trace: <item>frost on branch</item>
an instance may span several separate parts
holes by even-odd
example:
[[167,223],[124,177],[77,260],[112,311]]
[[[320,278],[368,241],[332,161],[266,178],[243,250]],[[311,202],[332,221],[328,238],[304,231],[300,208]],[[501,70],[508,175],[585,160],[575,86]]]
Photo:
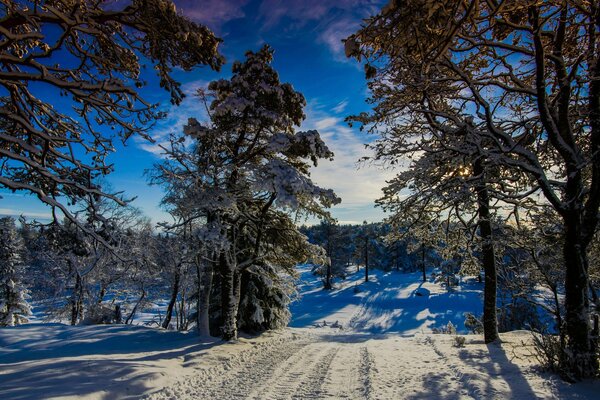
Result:
[[[157,107],[143,98],[138,91],[147,84],[141,72],[148,64],[157,73],[160,85],[168,94],[172,103],[179,104],[184,96],[179,83],[172,76],[172,69],[177,66],[188,72],[199,65],[218,70],[224,61],[216,49],[220,41],[209,29],[178,14],[171,0],[134,0],[115,2],[96,1],[0,0],[0,22],[2,41],[0,60],[0,140],[4,145],[0,151],[0,187],[32,194],[55,209],[60,209],[69,218],[74,220],[66,205],[75,203],[87,194],[107,197],[121,204],[127,202],[116,194],[104,192],[95,182],[114,168],[106,162],[107,156],[115,150],[114,138],[124,141],[136,134],[148,139],[146,132],[163,114]],[[62,99],[52,103],[46,99]]]
[[194,237],[203,244],[205,254],[210,254],[207,269],[216,272],[210,301],[219,301],[218,310],[212,312],[211,332],[229,340],[237,337],[237,329],[256,330],[269,329],[284,325],[288,317],[287,308],[288,296],[283,281],[276,274],[293,274],[293,268],[297,263],[306,261],[313,252],[305,236],[299,233],[291,215],[328,217],[327,209],[341,200],[330,190],[320,188],[310,180],[309,169],[321,159],[330,159],[334,156],[316,131],[296,132],[305,116],[303,111],[306,101],[290,84],[280,82],[277,72],[271,67],[273,51],[268,45],[256,52],[247,52],[245,61],[233,63],[231,79],[220,79],[209,84],[208,92],[199,97],[209,111],[210,121],[202,122],[190,117],[183,134],[194,141],[190,146],[182,137],[172,137],[167,160],[158,166],[154,181],[166,185],[168,195],[162,201],[178,221],[172,228],[195,226]]

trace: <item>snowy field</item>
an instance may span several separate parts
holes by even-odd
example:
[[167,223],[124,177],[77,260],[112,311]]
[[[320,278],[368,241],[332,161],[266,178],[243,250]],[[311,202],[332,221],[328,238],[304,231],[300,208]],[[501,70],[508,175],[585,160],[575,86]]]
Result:
[[298,283],[299,299],[291,305],[292,316],[291,327],[304,328],[320,325],[326,322],[329,326],[337,321],[343,330],[364,333],[397,333],[403,335],[412,335],[416,333],[431,333],[432,329],[444,327],[450,322],[457,327],[459,332],[467,333],[464,326],[464,312],[470,312],[476,315],[481,314],[482,294],[483,284],[477,283],[475,279],[464,279],[457,288],[449,291],[437,283],[433,283],[429,276],[427,282],[422,282],[421,272],[410,273],[371,271],[368,282],[364,282],[364,269],[357,272],[352,268],[353,273],[344,280],[337,282],[333,291],[327,292],[322,290],[322,282],[311,274],[309,267],[299,266],[300,277]]
[[334,291],[327,293],[321,289],[319,280],[310,274],[307,268],[300,268],[300,296],[292,306],[293,318],[288,329],[259,336],[242,338],[236,344],[224,343],[212,338],[198,339],[195,335],[171,332],[140,326],[71,326],[38,323],[0,330],[0,399],[55,399],[59,398],[110,399],[318,399],[595,399],[600,390],[598,381],[569,385],[550,375],[537,372],[531,355],[530,333],[522,331],[502,334],[502,345],[485,345],[479,335],[466,335],[466,347],[456,348],[453,335],[432,334],[431,328],[440,327],[451,321],[461,330],[464,311],[480,312],[480,288],[476,282],[467,282],[451,293],[431,282],[421,284],[418,274],[384,273],[376,270],[367,284],[363,283],[363,270],[339,283]]

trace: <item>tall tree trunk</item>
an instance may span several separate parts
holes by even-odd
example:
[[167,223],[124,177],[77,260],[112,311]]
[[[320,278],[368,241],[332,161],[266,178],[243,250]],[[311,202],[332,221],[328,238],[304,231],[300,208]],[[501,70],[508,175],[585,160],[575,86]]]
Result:
[[74,326],[79,321],[83,318],[83,288],[81,275],[76,270],[76,280],[71,299],[71,319],[70,324]]
[[229,257],[225,252],[222,252],[220,258],[220,265],[222,281],[221,284],[221,311],[223,320],[221,330],[221,336],[224,341],[237,340],[237,300],[235,297],[235,268],[234,261],[229,258],[236,256]]
[[426,273],[425,260],[425,248],[422,244],[422,281],[425,282],[427,281]]
[[326,278],[324,286],[325,291],[326,290],[331,290],[332,288],[332,266],[331,257],[328,257],[327,259]]
[[368,236],[365,236],[365,245],[364,243],[365,249],[365,282],[368,282],[369,280],[369,264],[368,241]]
[[332,242],[332,235],[331,228],[330,224],[327,228],[327,250],[326,248],[327,256],[326,279],[324,285],[324,290],[330,290],[333,288],[332,283],[332,245],[331,240]]
[[204,272],[202,274],[200,259],[198,258],[196,262],[196,269],[198,286],[197,301],[196,307],[197,309],[197,324],[198,334],[201,336],[210,336],[210,320],[209,316],[210,302],[210,296],[212,288],[213,280],[214,263],[212,261],[206,264]]
[[400,269],[400,256],[399,243],[400,242],[396,241],[395,246],[395,253],[396,257],[395,262],[396,271],[399,271]]
[[478,222],[482,244],[482,253],[484,273],[485,274],[484,291],[483,319],[484,339],[485,343],[490,343],[498,340],[497,307],[497,275],[495,257],[493,242],[492,228],[489,203],[490,201],[488,190],[485,181],[485,172],[482,159],[477,159],[474,164],[474,176],[479,177],[476,187],[478,206]]
[[176,303],[179,291],[180,277],[179,264],[177,270],[174,275],[174,279],[171,298],[167,308],[165,318],[162,324],[162,327],[167,330],[171,321],[174,307]]
[[591,328],[589,318],[588,299],[587,295],[589,286],[588,277],[586,248],[582,245],[581,230],[582,226],[577,214],[574,212],[565,219],[565,234],[564,257],[566,264],[565,289],[565,317],[567,340],[565,366],[575,379],[579,379],[593,376],[598,373],[599,368],[595,345],[591,332]]

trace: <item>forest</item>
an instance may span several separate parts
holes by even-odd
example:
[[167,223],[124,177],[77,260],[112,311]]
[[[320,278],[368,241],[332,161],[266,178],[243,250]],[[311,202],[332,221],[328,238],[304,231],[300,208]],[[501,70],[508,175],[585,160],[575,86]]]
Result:
[[[17,336],[35,343],[36,329],[67,329],[75,336],[98,326],[135,333],[142,325],[149,335],[172,334],[171,347],[185,339],[207,344],[212,352],[227,344],[255,347],[255,353],[231,353],[236,385],[199,389],[203,380],[229,375],[219,362],[185,381],[189,392],[135,392],[165,398],[185,398],[198,389],[204,398],[229,398],[242,389],[243,398],[261,398],[261,388],[245,384],[242,376],[274,375],[291,386],[295,357],[313,345],[314,365],[298,385],[278,393],[275,381],[262,398],[409,398],[395,378],[373,377],[391,340],[412,340],[446,363],[469,398],[562,397],[572,392],[544,392],[542,380],[558,376],[557,390],[595,390],[600,365],[600,4],[590,0],[513,1],[401,0],[331,5],[330,15],[360,8],[362,17],[335,41],[337,62],[354,71],[358,66],[366,97],[347,112],[344,98],[337,99],[342,129],[360,135],[362,154],[351,162],[360,170],[377,167],[387,177],[373,204],[385,217],[375,220],[356,211],[352,222],[335,216],[347,202],[336,182],[349,178],[341,175],[324,180],[316,171],[336,161],[343,139],[328,132],[331,117],[310,126],[316,107],[310,85],[305,96],[291,80],[279,36],[269,45],[267,18],[261,40],[230,59],[237,37],[184,0],[0,0],[0,206],[21,198],[23,209],[8,213],[0,207],[0,349],[0,361],[15,377],[28,372],[15,364],[34,356],[17,346]],[[492,358],[524,330],[534,373],[506,393],[496,381],[493,394],[480,382],[495,374],[470,366],[458,349],[475,345],[502,368],[512,364]],[[153,199],[164,218],[149,216],[135,197],[112,182],[125,161],[136,163],[135,145],[153,149],[138,180],[161,196]],[[448,386],[433,394],[416,393],[414,398],[450,398],[459,391]],[[311,14],[297,2],[289,2],[287,11],[315,24]],[[24,205],[31,200],[48,211],[43,218],[29,217]],[[268,2],[243,2],[238,10],[261,12]],[[361,346],[366,334],[387,344],[379,350]],[[401,318],[402,307],[418,307],[410,323]],[[6,398],[42,398],[26,391],[5,393]],[[237,2],[208,2],[206,8],[235,7]],[[447,310],[434,316],[436,296]],[[246,370],[248,358],[265,370]],[[349,385],[342,382],[344,374],[358,374]],[[357,364],[356,369],[335,375],[335,370]],[[294,339],[269,339],[280,332]],[[331,330],[340,328],[339,339],[329,337]],[[322,80],[315,69],[308,80]],[[273,364],[265,363],[271,345]]]

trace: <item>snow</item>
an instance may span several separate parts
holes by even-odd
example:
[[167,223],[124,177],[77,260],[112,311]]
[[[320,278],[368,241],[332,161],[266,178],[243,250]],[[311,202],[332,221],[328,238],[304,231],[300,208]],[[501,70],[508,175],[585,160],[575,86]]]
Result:
[[[322,290],[322,283],[312,275],[310,266],[299,266],[300,277],[298,285],[299,299],[291,305],[292,316],[291,327],[308,328],[325,322],[332,323],[337,321],[347,330],[364,333],[396,333],[404,335],[413,335],[417,333],[431,333],[433,328],[441,328],[450,322],[457,327],[458,333],[469,333],[464,326],[464,313],[469,312],[479,316],[482,312],[482,292],[483,284],[476,282],[474,278],[465,278],[458,286],[450,291],[428,278],[428,282],[422,282],[422,272],[408,273],[375,271],[370,271],[369,282],[364,283],[364,272],[362,268],[337,284],[337,288],[329,293]],[[354,272],[356,267],[350,267]]]
[[139,326],[122,325],[74,326],[35,323],[0,329],[0,399],[76,398],[89,399],[228,399],[232,398],[259,399],[323,398],[328,399],[597,399],[600,383],[591,381],[570,385],[551,375],[539,371],[531,354],[531,333],[523,331],[501,334],[502,344],[485,345],[480,335],[466,335],[464,348],[454,347],[454,335],[433,334],[431,329],[450,322],[464,330],[462,311],[478,312],[480,306],[480,284],[468,281],[451,292],[433,282],[420,283],[420,274],[372,271],[370,283],[364,283],[363,269],[336,284],[336,290],[325,292],[319,279],[311,274],[308,267],[301,266],[299,285],[300,296],[293,304],[290,328],[253,337],[243,337],[233,343],[224,343],[215,339]]
[[214,339],[199,341],[197,337],[138,326],[117,325],[81,326],[74,327],[55,323],[51,324],[29,324],[0,330],[0,399],[82,398],[89,399],[125,398],[130,395],[134,398],[154,387],[167,385],[178,376],[185,376],[185,364],[180,361],[183,354],[197,352],[214,344]]

